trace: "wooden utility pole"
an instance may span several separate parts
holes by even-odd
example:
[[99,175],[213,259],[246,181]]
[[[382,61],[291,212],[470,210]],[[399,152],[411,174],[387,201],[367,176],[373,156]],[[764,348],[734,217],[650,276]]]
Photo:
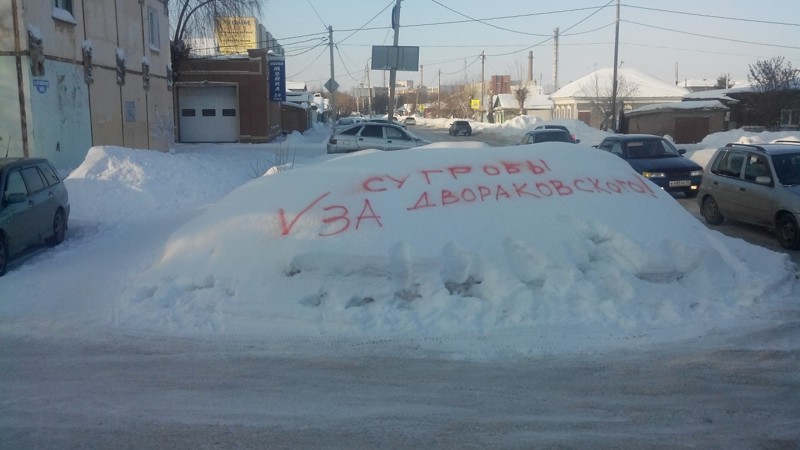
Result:
[[[330,78],[329,83],[335,83],[334,68],[334,52],[333,31],[332,26],[329,26],[329,41],[330,63]],[[331,118],[335,123],[337,111],[336,102],[336,92],[335,85],[331,85],[332,89],[328,89],[331,93]]]
[[619,35],[620,4],[620,0],[617,0],[616,9],[616,25],[615,36],[614,59],[612,91],[611,120],[611,127],[614,132],[618,131],[616,124],[617,107],[618,73],[618,57]]

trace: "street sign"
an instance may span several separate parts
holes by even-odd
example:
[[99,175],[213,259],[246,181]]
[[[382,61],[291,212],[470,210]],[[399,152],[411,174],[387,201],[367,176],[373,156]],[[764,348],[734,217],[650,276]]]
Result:
[[324,86],[328,91],[332,93],[336,91],[338,89],[339,85],[333,78],[330,78],[324,85]]
[[480,99],[471,99],[471,109],[474,110],[479,110],[480,108]]

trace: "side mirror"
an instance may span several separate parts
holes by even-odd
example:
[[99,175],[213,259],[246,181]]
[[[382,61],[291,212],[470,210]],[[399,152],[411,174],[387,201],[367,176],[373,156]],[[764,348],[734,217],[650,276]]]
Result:
[[678,149],[678,153],[681,155],[682,155],[686,154],[686,150],[684,149]]
[[764,185],[768,186],[772,184],[772,180],[771,177],[767,176],[757,176],[754,180],[756,184]]
[[577,144],[581,142],[580,139],[576,138],[575,141],[576,145]]

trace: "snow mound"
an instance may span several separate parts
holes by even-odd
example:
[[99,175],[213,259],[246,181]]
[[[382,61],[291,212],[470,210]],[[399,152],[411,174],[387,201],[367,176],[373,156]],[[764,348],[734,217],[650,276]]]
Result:
[[127,287],[114,315],[118,325],[180,333],[362,336],[492,334],[514,330],[529,333],[578,328],[625,337],[697,322],[710,329],[739,316],[769,293],[781,288],[793,275],[787,255],[746,247],[704,227],[672,198],[635,173],[625,161],[583,145],[554,144],[497,148],[428,149],[354,154],[252,180],[236,190],[171,236],[160,257]]

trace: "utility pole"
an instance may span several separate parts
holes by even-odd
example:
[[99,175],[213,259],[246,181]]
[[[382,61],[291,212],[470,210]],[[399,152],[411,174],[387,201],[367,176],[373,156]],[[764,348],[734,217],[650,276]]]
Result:
[[333,31],[332,26],[329,26],[329,41],[330,63],[330,80],[329,80],[331,96],[331,116],[332,122],[336,120],[337,109],[336,104],[336,89],[334,73],[334,50]]
[[437,99],[437,119],[441,116],[440,112],[441,106],[441,69],[439,69],[438,72],[438,78]]
[[[390,70],[389,103],[387,107],[387,118],[391,121],[394,115],[395,105],[395,95],[396,73],[397,72],[396,65],[397,61],[394,61]],[[392,12],[392,26],[394,29],[394,37],[393,44],[395,51],[395,55],[397,55],[399,39],[399,31],[400,25],[399,20],[400,16],[401,0],[397,0]]]
[[[481,96],[480,100],[481,104],[481,109],[484,109],[485,97],[485,51],[482,51],[481,56],[482,67],[481,74]],[[481,116],[481,122],[484,119],[483,114]]]
[[370,68],[368,64],[365,69],[366,71],[368,91],[368,108],[369,108],[368,112],[368,116],[372,116],[372,90],[370,78]]
[[555,28],[554,33],[554,55],[553,62],[553,80],[554,88],[556,91],[559,87],[558,78],[558,69],[559,37],[559,28]]
[[534,60],[532,51],[529,51],[528,60],[528,70],[527,81],[532,82],[533,80],[533,62]]
[[420,81],[418,87],[417,85],[416,94],[415,106],[416,110],[413,112],[416,113],[419,109],[419,93],[420,91],[423,87],[424,78],[424,74],[423,65],[420,65]]
[[615,37],[614,60],[613,74],[612,91],[611,120],[611,126],[614,132],[618,131],[616,125],[618,79],[618,56],[619,34],[620,4],[620,0],[617,0],[616,9],[616,22]]

